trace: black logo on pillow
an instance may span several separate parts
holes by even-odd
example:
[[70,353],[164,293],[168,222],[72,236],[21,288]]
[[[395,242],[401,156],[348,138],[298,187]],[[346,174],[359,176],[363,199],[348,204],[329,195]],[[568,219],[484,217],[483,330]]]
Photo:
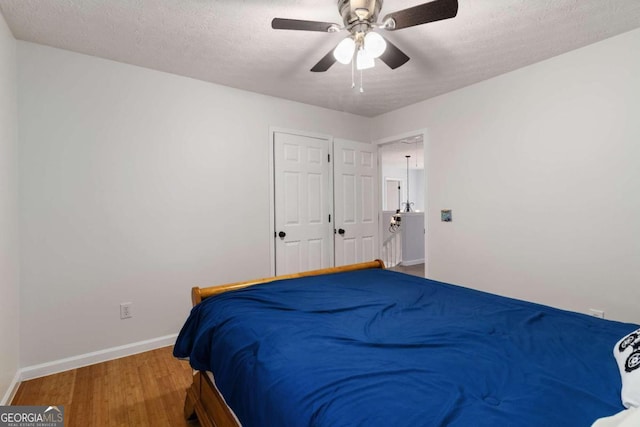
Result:
[[631,372],[639,368],[640,366],[640,349],[635,349],[629,356],[626,361],[625,366],[625,371],[627,372]]
[[634,349],[637,349],[640,345],[640,336],[638,332],[634,332],[629,335],[623,339],[618,348],[619,352],[623,352],[625,350],[630,346],[633,346]]

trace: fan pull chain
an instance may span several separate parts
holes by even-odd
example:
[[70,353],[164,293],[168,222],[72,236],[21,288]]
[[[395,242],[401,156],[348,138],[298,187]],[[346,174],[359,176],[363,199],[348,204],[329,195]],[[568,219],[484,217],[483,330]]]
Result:
[[359,91],[360,93],[364,93],[363,84],[363,72],[364,71],[360,70],[360,86]]
[[352,67],[351,78],[352,76],[351,88],[354,89],[356,85],[355,82],[355,67],[356,67],[355,63],[355,59],[353,60],[352,61]]

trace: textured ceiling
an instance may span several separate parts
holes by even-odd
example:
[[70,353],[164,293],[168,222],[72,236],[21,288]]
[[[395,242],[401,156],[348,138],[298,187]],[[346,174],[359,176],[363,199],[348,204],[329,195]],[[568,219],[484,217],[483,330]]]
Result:
[[[365,93],[351,89],[351,67],[335,64],[327,73],[312,73],[308,70],[345,36],[345,32],[335,34],[297,31],[271,30],[270,23],[273,17],[315,20],[341,23],[336,0],[0,0],[0,9],[16,38],[265,94],[371,117],[525,66],[615,35],[640,27],[640,0],[459,0],[458,17],[384,34],[412,58],[408,63],[393,71],[378,60],[375,69],[363,71]],[[425,1],[385,0],[381,16]]]

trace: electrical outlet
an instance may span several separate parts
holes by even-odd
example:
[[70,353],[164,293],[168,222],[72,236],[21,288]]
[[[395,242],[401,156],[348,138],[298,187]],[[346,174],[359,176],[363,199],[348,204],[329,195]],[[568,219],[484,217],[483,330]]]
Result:
[[120,303],[120,318],[123,319],[131,318],[132,317],[132,313],[131,309],[132,303],[130,302]]
[[604,319],[605,315],[604,311],[602,310],[590,308],[589,310],[589,314],[594,317],[600,318]]

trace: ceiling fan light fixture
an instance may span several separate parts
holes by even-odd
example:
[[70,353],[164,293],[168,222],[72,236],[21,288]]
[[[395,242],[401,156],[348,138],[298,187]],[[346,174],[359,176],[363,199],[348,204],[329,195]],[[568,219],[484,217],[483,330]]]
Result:
[[364,40],[364,48],[369,55],[374,58],[380,57],[386,50],[387,44],[384,38],[379,34],[375,32],[371,31],[365,35]]
[[363,70],[375,67],[374,57],[364,49],[360,48],[357,53],[356,65],[357,70]]
[[348,64],[351,62],[355,48],[355,42],[351,37],[347,37],[340,42],[336,47],[333,52],[335,59],[342,64]]

